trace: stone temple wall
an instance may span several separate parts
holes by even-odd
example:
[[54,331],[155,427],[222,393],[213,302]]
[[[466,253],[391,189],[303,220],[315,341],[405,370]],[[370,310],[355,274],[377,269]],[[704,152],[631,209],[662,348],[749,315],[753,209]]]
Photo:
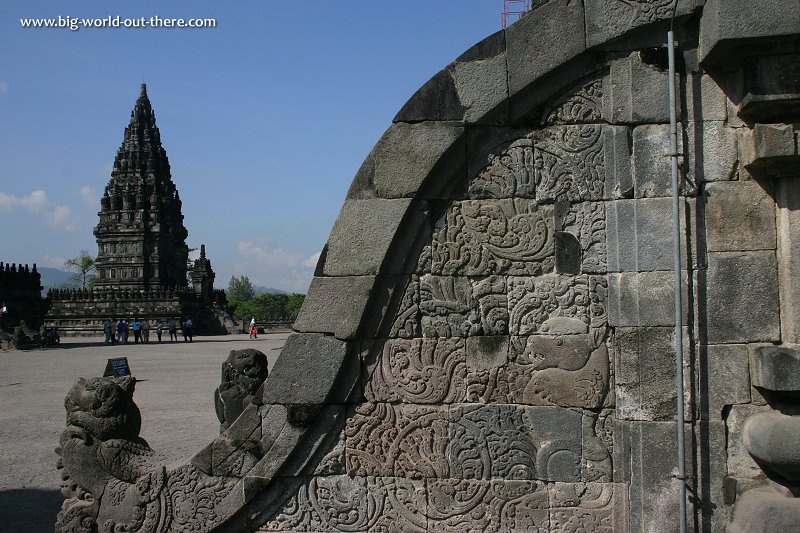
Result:
[[789,531],[800,519],[798,447],[798,339],[800,325],[794,275],[800,231],[800,140],[800,4],[780,1],[677,1],[678,75],[670,81],[664,44],[673,2],[664,0],[550,0],[506,30],[486,38],[430,80],[404,106],[358,172],[330,236],[301,313],[259,399],[186,465],[166,473],[161,498],[183,507],[145,504],[157,531],[199,530],[281,532],[361,531],[670,532],[678,529],[672,234],[667,102],[669,83],[676,85],[680,107],[680,220],[683,262],[687,473],[690,527],[698,531]]

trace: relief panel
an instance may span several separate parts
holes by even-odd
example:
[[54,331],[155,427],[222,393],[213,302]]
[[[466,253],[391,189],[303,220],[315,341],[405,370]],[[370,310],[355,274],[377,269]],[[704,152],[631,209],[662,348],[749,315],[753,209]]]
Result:
[[375,475],[389,477],[393,476],[413,478],[438,477],[448,477],[447,448],[447,410],[442,408],[413,405],[395,405],[384,403],[365,403],[355,407],[347,421],[345,432],[346,440],[345,448],[347,472],[351,475],[360,476]]
[[423,533],[426,529],[425,513],[427,505],[423,481],[418,480],[365,477],[332,476],[309,478],[288,501],[275,517],[258,530],[264,533],[295,531],[322,531],[353,532],[398,530]]
[[398,402],[424,404],[453,403],[463,401],[466,393],[465,381],[466,371],[465,340],[458,338],[437,338],[419,339],[394,339],[377,343],[365,351],[364,394],[368,402]]
[[495,200],[467,200],[453,202],[435,228],[431,245],[431,274],[481,276],[496,274],[534,275],[552,271],[554,264],[554,235],[552,206],[538,206],[534,200],[523,198]]
[[519,531],[543,533],[549,531],[549,494],[545,485],[534,481],[476,480],[466,480],[446,479],[428,482],[428,515],[429,531],[446,532],[481,531]]

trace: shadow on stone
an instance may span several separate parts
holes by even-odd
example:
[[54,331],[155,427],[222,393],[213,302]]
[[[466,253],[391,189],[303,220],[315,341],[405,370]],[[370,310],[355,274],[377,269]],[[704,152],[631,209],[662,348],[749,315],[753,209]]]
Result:
[[0,523],[6,531],[13,531],[19,533],[52,533],[57,514],[64,499],[60,491],[56,489],[13,489],[0,491]]

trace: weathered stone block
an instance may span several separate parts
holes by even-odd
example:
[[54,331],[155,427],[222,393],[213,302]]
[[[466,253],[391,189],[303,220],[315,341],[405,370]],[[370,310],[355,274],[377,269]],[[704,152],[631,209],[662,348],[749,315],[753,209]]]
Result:
[[450,121],[459,121],[463,119],[464,107],[460,101],[456,85],[452,66],[448,66],[433,76],[424,84],[417,91],[404,105],[395,117],[393,122]]
[[[634,271],[671,270],[673,266],[672,206],[670,197],[632,200],[618,200],[606,204],[607,223],[608,272]],[[689,201],[680,199],[681,219],[681,234],[686,235],[686,217],[691,214]],[[685,244],[682,249],[682,268],[687,269],[687,248]]]
[[382,198],[398,198],[415,196],[426,178],[435,171],[453,172],[452,168],[448,169],[437,168],[440,161],[453,157],[458,161],[465,161],[465,152],[463,140],[463,126],[452,122],[437,122],[432,121],[417,123],[394,123],[382,136],[358,172],[348,193],[348,198],[368,198],[376,195]]
[[376,279],[371,276],[359,276],[357,277],[314,277],[305,301],[300,313],[293,326],[295,331],[304,332],[333,333],[338,338],[347,339],[355,337],[357,331],[361,323],[361,319]]
[[743,435],[745,446],[748,452],[763,468],[772,473],[776,473],[785,479],[793,481],[800,481],[800,446],[797,445],[800,440],[800,417],[792,416],[777,412],[768,412],[754,415],[748,418],[744,426]]
[[[454,65],[454,76],[456,88],[460,102],[464,109],[463,116],[464,122],[468,124],[489,124],[508,123],[508,93],[506,55],[504,51],[492,57],[468,62],[457,61]],[[504,33],[498,32],[499,37],[504,39]]]
[[506,30],[506,40],[508,60],[509,84],[510,95],[514,95],[539,77],[586,50],[583,4],[566,0],[554,0],[536,9],[535,15],[524,17]]
[[[616,421],[615,430],[623,425],[628,427],[627,431],[630,441],[625,446],[615,447],[615,464],[618,456],[620,460],[630,462],[631,468],[630,503],[630,523],[631,531],[654,533],[673,533],[676,529],[678,521],[679,499],[679,483],[685,482],[675,479],[673,475],[677,470],[677,434],[675,422],[626,422]],[[685,430],[687,451],[685,468],[688,475],[692,475],[691,428],[687,425]]]
[[469,184],[467,194],[468,199],[536,198],[535,162],[531,132],[526,129],[517,129],[494,127],[483,127],[466,129]]
[[[329,237],[323,272],[327,276],[357,276],[378,274],[383,264],[393,240],[411,204],[411,199],[376,199],[346,200],[339,214]],[[387,273],[397,273],[391,264]]]
[[293,334],[288,338],[279,358],[264,385],[264,396],[263,400],[265,404],[299,405],[314,405],[328,402],[339,403],[346,401],[350,388],[345,386],[344,390],[333,387],[340,376],[348,381],[357,381],[359,365],[353,354],[348,356],[347,344],[330,336],[319,334]]
[[454,403],[464,401],[466,394],[465,380],[467,371],[464,339],[421,339],[394,339],[377,344],[368,351],[365,358],[366,370],[364,377],[364,393],[368,402],[396,402],[424,404]]
[[751,252],[721,252],[709,253],[706,303],[708,343],[737,343],[778,341],[780,337],[780,326],[777,264],[774,251],[753,251]]
[[740,131],[739,145],[740,159],[747,172],[755,178],[764,180],[774,178],[795,177],[800,170],[800,140],[795,126],[786,124],[755,124],[751,130],[744,129]]
[[550,497],[551,531],[565,532],[570,531],[581,531],[601,533],[609,533],[629,531],[628,508],[628,491],[626,485],[615,483],[565,483],[557,482],[549,486]]
[[770,407],[751,405],[734,405],[730,409],[725,420],[728,435],[727,444],[728,453],[727,466],[728,474],[736,478],[752,479],[764,477],[763,471],[755,462],[747,451],[744,441],[744,427],[747,419],[756,414],[770,411]]
[[[660,20],[669,19],[672,14],[673,0],[656,0],[629,2],[614,0],[586,0],[586,26],[587,46],[592,47],[617,37],[638,26]],[[691,12],[695,3],[691,0],[679,0],[677,11],[678,16]]]
[[[627,57],[610,62],[610,90],[611,122],[628,124],[669,123],[669,77],[664,65],[651,63],[650,53],[641,51],[632,53]],[[617,1],[615,5],[628,5]],[[673,82],[677,84],[679,80],[678,76]]]
[[746,345],[738,344],[723,344],[707,346],[708,374],[708,406],[710,420],[721,420],[726,406],[750,403],[750,377],[748,359],[748,349]]
[[687,144],[689,148],[686,154],[689,180],[693,183],[733,180],[737,177],[739,157],[738,150],[738,132],[725,122],[713,122],[691,122],[686,125]]
[[[609,324],[613,326],[664,326],[675,325],[674,284],[674,273],[670,271],[655,271],[653,272],[625,272],[617,274],[609,274]],[[690,304],[687,272],[682,270],[681,284],[683,324],[688,323]]]
[[[636,420],[670,420],[676,417],[675,349],[674,328],[662,327],[617,328],[616,344],[617,354],[615,369],[617,417],[621,419]],[[685,405],[690,405],[691,382],[687,378],[687,369],[684,373]],[[690,342],[688,328],[684,328],[684,361],[688,364]]]
[[[646,125],[634,127],[633,138],[634,194],[636,198],[665,197],[672,195],[671,179],[670,142],[669,125]],[[678,168],[678,182],[681,195],[693,195],[696,191],[696,184],[687,179],[684,162],[681,157]],[[678,152],[683,154],[684,150],[682,131],[682,126],[678,124]]]
[[800,351],[797,346],[751,346],[749,356],[751,379],[754,386],[777,392],[800,392]]
[[691,74],[686,76],[685,96],[687,109],[686,117],[689,122],[724,122],[727,118],[727,97],[723,89],[715,79],[706,74]]
[[747,491],[737,503],[733,522],[726,529],[727,533],[768,533],[782,531],[790,531],[795,528],[800,521],[800,500],[790,494],[781,494],[776,491],[767,488]]
[[777,212],[777,251],[781,306],[780,312],[781,328],[781,338],[784,343],[800,344],[800,285],[796,281],[800,275],[800,223],[796,214],[800,208],[800,186],[795,179],[788,178],[775,181]]
[[700,41],[699,45],[700,59],[707,65],[723,63],[734,58],[738,62],[739,56],[736,52],[737,47],[747,47],[753,38],[797,34],[800,15],[800,5],[794,2],[786,2],[782,0],[764,0],[756,6],[745,0],[706,0],[700,26]]

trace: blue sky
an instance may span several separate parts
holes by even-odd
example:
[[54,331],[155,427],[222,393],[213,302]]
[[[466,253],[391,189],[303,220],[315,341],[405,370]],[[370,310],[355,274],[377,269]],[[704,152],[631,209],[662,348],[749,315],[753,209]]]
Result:
[[[329,0],[228,2],[196,0],[123,1],[3,0],[0,4],[0,225],[4,237],[0,261],[59,267],[82,249],[97,253],[93,232],[102,193],[142,81],[146,83],[183,205],[189,246],[205,244],[220,287],[226,287],[231,275],[247,275],[257,284],[305,293],[317,255],[324,244],[356,170],[401,106],[425,81],[470,46],[500,28],[501,0]],[[34,17],[216,18],[214,29],[22,28],[19,19]]]

